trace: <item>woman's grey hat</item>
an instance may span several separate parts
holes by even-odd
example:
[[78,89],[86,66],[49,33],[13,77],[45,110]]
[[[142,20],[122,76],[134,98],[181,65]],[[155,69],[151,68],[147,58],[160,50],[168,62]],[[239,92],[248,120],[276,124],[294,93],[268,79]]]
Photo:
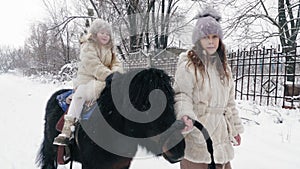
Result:
[[223,32],[221,26],[219,22],[221,19],[221,15],[214,9],[210,7],[206,7],[202,12],[197,15],[194,19],[198,19],[197,20],[196,24],[193,30],[192,37],[192,43],[195,44],[202,38],[203,38],[210,34],[214,34],[218,35],[221,40],[223,37]]

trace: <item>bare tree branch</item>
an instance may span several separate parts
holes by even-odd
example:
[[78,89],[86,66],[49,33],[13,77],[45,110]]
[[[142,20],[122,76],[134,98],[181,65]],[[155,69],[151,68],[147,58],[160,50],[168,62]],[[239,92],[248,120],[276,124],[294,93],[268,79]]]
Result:
[[99,13],[98,9],[95,4],[93,0],[90,0],[90,2],[92,5],[97,14],[98,18],[100,18],[101,17]]
[[[56,36],[66,28],[66,27],[69,23],[70,22],[75,19],[82,18],[90,18],[94,19],[96,17],[88,16],[69,16],[71,17],[67,17],[67,19],[66,19],[62,22],[61,23],[54,26],[48,29],[49,30],[53,30],[58,28],[58,32],[54,35]],[[59,27],[61,26],[63,26],[60,30]]]

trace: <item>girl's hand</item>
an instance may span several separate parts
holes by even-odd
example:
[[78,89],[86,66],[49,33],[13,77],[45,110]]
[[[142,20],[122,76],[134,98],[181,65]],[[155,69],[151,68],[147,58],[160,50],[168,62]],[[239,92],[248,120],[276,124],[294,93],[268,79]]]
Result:
[[194,126],[193,123],[192,119],[186,115],[182,117],[181,120],[185,123],[185,127],[182,131],[182,132],[186,132],[190,131],[193,127]]
[[241,138],[239,134],[233,138],[235,139],[237,143],[233,145],[235,146],[239,146],[241,143]]

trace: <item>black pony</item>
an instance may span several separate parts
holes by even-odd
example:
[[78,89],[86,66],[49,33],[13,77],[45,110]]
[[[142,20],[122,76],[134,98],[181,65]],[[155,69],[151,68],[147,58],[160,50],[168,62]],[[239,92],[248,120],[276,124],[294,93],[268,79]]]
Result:
[[[177,121],[174,112],[174,92],[171,86],[171,80],[169,76],[161,70],[152,68],[134,71],[124,74],[115,73],[109,76],[106,80],[106,86],[97,101],[97,106],[94,110],[90,118],[86,120],[80,120],[80,124],[76,127],[74,144],[70,144],[71,154],[72,160],[82,163],[82,169],[128,169],[139,145],[145,148],[150,152],[157,156],[162,156],[171,163],[177,162],[184,156],[185,143],[181,131],[184,125],[181,121]],[[45,121],[44,138],[37,160],[37,162],[42,169],[53,169],[57,168],[57,147],[52,144],[55,137],[59,134],[55,127],[57,122],[64,113],[57,101],[56,97],[67,90],[59,90],[51,96],[47,104],[46,110]]]

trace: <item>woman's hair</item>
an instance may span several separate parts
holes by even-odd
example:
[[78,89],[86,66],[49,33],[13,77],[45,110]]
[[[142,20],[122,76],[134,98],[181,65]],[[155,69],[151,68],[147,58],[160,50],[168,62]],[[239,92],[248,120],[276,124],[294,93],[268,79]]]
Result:
[[[194,69],[197,82],[198,81],[197,76],[197,69],[199,70],[202,75],[202,80],[204,79],[205,71],[207,63],[209,62],[211,58],[209,57],[203,48],[200,43],[196,43],[192,50],[188,51],[188,53],[187,57],[189,58],[189,62],[187,64],[188,67],[192,65],[194,66]],[[216,52],[216,59],[215,57],[217,71],[218,71],[221,80],[224,80],[226,76],[227,80],[228,80],[230,76],[229,71],[227,67],[227,59],[225,50],[225,46],[220,38],[219,43],[219,45]]]

